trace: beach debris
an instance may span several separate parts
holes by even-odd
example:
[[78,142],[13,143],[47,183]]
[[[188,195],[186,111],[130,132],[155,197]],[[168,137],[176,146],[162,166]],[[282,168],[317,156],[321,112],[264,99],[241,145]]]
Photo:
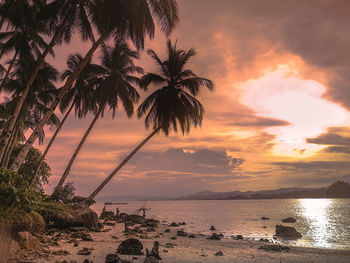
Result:
[[156,232],[156,229],[151,227],[149,228],[147,228],[146,231],[149,232]]
[[168,233],[172,231],[171,230],[167,228],[168,229],[165,229],[164,233]]
[[260,218],[262,219],[260,220],[270,220],[270,218],[264,216]]
[[181,230],[178,230],[177,232],[177,236],[184,236],[185,237],[189,235],[185,232],[186,231]]
[[216,233],[214,233],[209,237],[206,239],[215,240],[221,240],[221,237]]
[[174,236],[169,238],[172,240],[174,240],[178,239]]
[[73,246],[75,247],[79,247],[77,246],[79,245],[76,241]]
[[177,224],[182,225],[186,225],[186,222],[180,222]]
[[93,263],[93,261],[88,259],[86,259],[82,262],[85,263]]
[[195,238],[195,235],[193,234],[191,234],[187,237],[190,238]]
[[146,215],[146,211],[151,210],[151,208],[146,208],[146,207],[145,203],[144,205],[135,211],[135,212],[137,215],[142,212],[142,217],[144,217],[145,219]]
[[142,251],[143,247],[142,243],[137,239],[133,238],[128,238],[130,239],[125,240],[119,245],[117,253],[121,254],[134,255],[142,255]]
[[146,257],[153,257],[159,260],[161,260],[161,258],[159,254],[159,243],[158,241],[154,241],[153,247],[151,251],[151,252],[150,254],[147,248],[146,251]]
[[107,254],[105,259],[105,263],[131,263],[130,261],[121,259],[117,254]]
[[260,250],[269,251],[273,251],[280,252],[289,251],[290,249],[289,247],[280,245],[264,245],[257,248]]
[[282,222],[287,223],[295,223],[297,220],[295,218],[291,217],[288,217],[284,219],[283,218]]
[[302,237],[301,233],[300,233],[293,227],[286,226],[280,225],[276,225],[276,231],[275,233],[276,237],[284,239],[294,240],[299,239]]
[[120,238],[114,235],[112,235],[111,238],[115,239],[119,239]]
[[93,249],[84,247],[83,249],[79,250],[77,254],[80,255],[90,255],[91,254],[91,250]]
[[159,262],[155,257],[151,256],[150,257],[146,257],[146,258],[143,263],[159,263]]
[[223,256],[224,255],[222,251],[218,251],[215,255],[216,256]]
[[169,225],[172,227],[178,227],[180,225],[178,223],[174,222],[173,222]]
[[28,232],[26,231],[22,231],[24,232],[18,232],[18,241],[20,248],[26,250],[31,251],[35,251],[39,250],[41,246],[40,244],[40,240],[37,238],[33,236]]
[[163,252],[168,253],[168,250],[164,249],[163,248]]
[[209,230],[214,231],[217,229],[212,225]]
[[155,236],[153,237],[156,238],[160,238],[160,237],[165,235],[162,233],[160,233]]

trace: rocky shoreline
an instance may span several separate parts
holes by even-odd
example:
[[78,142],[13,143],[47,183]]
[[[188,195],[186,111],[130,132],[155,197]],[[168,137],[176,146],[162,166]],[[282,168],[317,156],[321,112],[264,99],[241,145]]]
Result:
[[[277,244],[274,240],[264,239],[253,241],[239,235],[228,238],[217,232],[214,226],[211,227],[212,235],[188,233],[184,230],[185,222],[159,222],[158,220],[137,215],[130,215],[122,213],[117,216],[108,211],[102,213],[99,218],[89,210],[89,225],[69,226],[65,223],[65,228],[50,227],[44,234],[35,237],[27,232],[21,233],[22,237],[19,242],[20,246],[28,252],[17,256],[17,262],[23,262],[88,263],[95,262],[122,263],[191,262],[296,262],[346,262],[350,262],[350,250],[336,250],[287,246]],[[302,237],[293,227],[278,225],[276,229],[276,238],[294,239]],[[261,220],[268,220],[268,218],[261,218]],[[293,221],[291,218],[286,221]]]

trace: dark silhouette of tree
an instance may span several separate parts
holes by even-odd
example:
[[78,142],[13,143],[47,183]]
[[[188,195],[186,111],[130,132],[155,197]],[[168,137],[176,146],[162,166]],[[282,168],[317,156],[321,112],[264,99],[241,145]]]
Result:
[[200,125],[203,117],[204,109],[201,103],[195,98],[198,94],[201,87],[205,87],[213,91],[214,85],[211,80],[197,76],[193,71],[185,68],[186,64],[190,58],[196,54],[195,50],[191,49],[187,51],[179,49],[168,40],[167,45],[168,56],[166,60],[162,61],[152,49],[148,50],[148,54],[152,57],[158,66],[158,71],[162,74],[148,73],[143,76],[140,83],[140,87],[146,90],[151,85],[159,88],[144,100],[138,109],[138,118],[146,114],[145,123],[146,129],[153,125],[153,132],[143,140],[110,174],[93,193],[89,196],[88,200],[92,200],[114,176],[142,146],[161,130],[167,136],[171,130],[177,132],[179,127],[183,134],[189,132],[191,127]]

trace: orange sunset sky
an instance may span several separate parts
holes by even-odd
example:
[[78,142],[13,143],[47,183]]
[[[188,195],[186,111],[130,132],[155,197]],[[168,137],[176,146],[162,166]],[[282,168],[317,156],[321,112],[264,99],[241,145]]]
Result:
[[[101,192],[101,196],[122,195],[158,195],[177,196],[205,190],[220,191],[272,189],[286,187],[316,187],[328,185],[341,178],[350,178],[350,47],[350,0],[309,0],[305,1],[285,0],[236,0],[180,0],[180,23],[171,36],[172,41],[178,39],[178,47],[185,49],[195,47],[198,53],[189,65],[198,75],[214,80],[216,86],[213,94],[203,89],[199,97],[206,109],[202,127],[191,130],[189,135],[171,133],[167,138],[162,134],[154,137]],[[149,133],[144,127],[143,121],[134,117],[129,120],[121,110],[113,121],[109,113],[99,120],[74,165],[67,180],[74,182],[78,194],[85,195],[90,193],[120,161],[132,149]],[[87,128],[92,116],[80,121],[72,115],[65,125],[47,158],[52,169],[49,190],[55,186],[79,140]],[[59,71],[63,71],[68,54],[79,52],[84,53],[88,47],[77,38],[69,45],[57,48],[55,64],[60,63]],[[146,48],[152,48],[164,58],[166,37],[158,31],[155,39],[146,41]],[[147,71],[153,71],[154,65],[144,52],[139,63]],[[48,130],[45,144],[50,138],[54,130]]]

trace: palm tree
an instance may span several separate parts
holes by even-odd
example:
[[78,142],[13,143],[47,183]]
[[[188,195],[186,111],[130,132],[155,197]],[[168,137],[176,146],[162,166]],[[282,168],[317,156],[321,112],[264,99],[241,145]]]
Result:
[[78,154],[99,117],[103,115],[104,111],[107,106],[112,110],[113,119],[118,108],[119,101],[122,103],[128,117],[131,117],[134,111],[134,103],[138,101],[139,95],[137,91],[133,85],[138,84],[140,80],[133,74],[137,73],[141,74],[144,71],[139,67],[135,65],[133,60],[139,58],[138,52],[131,50],[124,41],[117,41],[114,47],[112,48],[106,46],[103,50],[102,63],[104,67],[105,74],[98,78],[92,78],[90,84],[97,86],[93,96],[99,108],[92,121],[71,158],[62,176],[56,189],[62,187]]
[[201,103],[195,98],[198,94],[201,87],[206,87],[210,90],[213,90],[215,84],[210,80],[205,78],[199,77],[190,70],[185,69],[186,64],[190,58],[196,54],[195,50],[191,49],[187,51],[177,49],[176,44],[172,45],[169,39],[167,43],[168,58],[163,62],[152,49],[148,50],[148,53],[155,61],[161,74],[153,73],[148,73],[142,77],[140,87],[146,90],[151,85],[159,88],[147,97],[141,104],[138,109],[138,116],[139,118],[146,114],[145,123],[146,129],[153,125],[153,132],[143,140],[110,174],[87,199],[92,200],[114,176],[128,161],[139,150],[156,134],[161,130],[167,136],[171,130],[177,132],[179,126],[183,134],[189,132],[192,125],[195,127],[201,125],[204,109]]
[[51,105],[49,110],[38,124],[29,137],[26,143],[15,159],[11,167],[12,171],[18,171],[19,167],[24,160],[28,152],[36,140],[39,132],[45,125],[48,120],[55,110],[57,106],[76,80],[82,70],[86,65],[100,45],[111,36],[121,39],[129,38],[138,48],[143,48],[145,36],[153,37],[155,28],[154,24],[153,17],[157,20],[160,27],[168,36],[178,21],[178,12],[176,0],[130,0],[126,1],[120,0],[105,0],[93,2],[91,6],[91,16],[94,24],[100,36],[93,44],[85,56],[79,67],[67,81],[61,89],[56,99]]
[[[9,118],[10,122],[8,126],[4,131],[0,141],[0,146],[6,145],[13,130],[16,120],[31,87],[40,69],[45,62],[45,57],[50,53],[54,54],[52,48],[57,44],[61,44],[63,41],[69,43],[73,35],[75,29],[78,25],[80,30],[82,39],[85,41],[89,39],[94,41],[91,24],[90,24],[86,10],[91,6],[91,0],[54,0],[48,4],[42,5],[38,9],[38,5],[33,5],[37,11],[37,13],[34,17],[34,21],[37,21],[45,33],[53,35],[49,44],[44,49],[43,53],[38,52],[36,65],[33,68],[31,76],[26,85],[21,97],[11,118]],[[2,20],[8,20],[10,24],[16,24],[17,21],[21,21],[21,16],[17,10],[19,9],[23,9],[21,5],[24,1],[18,0],[8,0],[0,7],[0,15],[6,18]],[[47,1],[35,0],[34,3],[43,3]],[[0,148],[0,156],[3,154],[1,146]],[[0,21],[0,25],[4,22]],[[9,16],[5,14],[12,14]],[[17,56],[16,52],[14,58]],[[12,68],[10,64],[9,69]]]
[[[0,14],[1,18],[0,25],[4,27],[7,23],[7,29],[11,29],[11,31],[0,33],[0,40],[6,42],[1,44],[0,57],[1,57],[13,51],[14,55],[10,62],[5,75],[0,84],[0,91],[8,79],[17,57],[25,58],[33,53],[39,57],[41,48],[47,48],[48,46],[39,33],[45,32],[42,21],[37,16],[39,11],[44,5],[44,1],[38,0],[31,1],[21,0],[6,0],[0,7]],[[15,116],[9,117],[9,124],[5,128],[0,139],[0,158],[2,158],[9,139],[13,134],[13,128],[20,110],[20,107],[14,111]],[[48,48],[48,52],[53,51]],[[19,100],[19,103],[24,103]]]
[[[92,103],[91,97],[93,90],[91,85],[86,85],[86,81],[90,80],[104,74],[106,69],[96,64],[91,63],[91,59],[87,65],[84,69],[80,74],[78,78],[73,87],[69,91],[66,95],[61,102],[60,106],[60,110],[62,113],[66,112],[62,120],[58,126],[55,132],[51,138],[39,162],[33,177],[29,180],[31,184],[34,180],[40,169],[41,165],[44,161],[49,151],[59,132],[73,109],[75,109],[75,115],[79,118],[85,117],[88,112],[92,111],[96,112],[96,107],[95,103]],[[75,55],[70,55],[67,61],[67,65],[68,69],[62,74],[61,79],[63,81],[71,76],[73,73],[79,66],[83,58],[80,54],[73,54]]]
[[[57,92],[54,83],[57,79],[58,72],[54,68],[47,64],[41,68],[33,85],[32,92],[29,93],[16,122],[14,132],[11,136],[11,138],[4,153],[5,153],[1,163],[3,167],[7,167],[12,150],[19,136],[23,139],[25,139],[24,135],[20,136],[20,134],[24,134],[28,129],[33,129],[36,124],[47,111],[47,105],[54,99]],[[7,92],[12,93],[12,99],[6,102],[7,118],[9,118],[13,112],[24,88],[27,80],[29,77],[29,69],[34,65],[35,61],[34,59],[31,60],[28,59],[24,60],[20,60],[15,63],[14,77],[5,84],[4,88]],[[48,123],[51,126],[57,126],[60,120],[53,114]],[[39,133],[39,144],[42,144],[45,134],[43,130]]]

